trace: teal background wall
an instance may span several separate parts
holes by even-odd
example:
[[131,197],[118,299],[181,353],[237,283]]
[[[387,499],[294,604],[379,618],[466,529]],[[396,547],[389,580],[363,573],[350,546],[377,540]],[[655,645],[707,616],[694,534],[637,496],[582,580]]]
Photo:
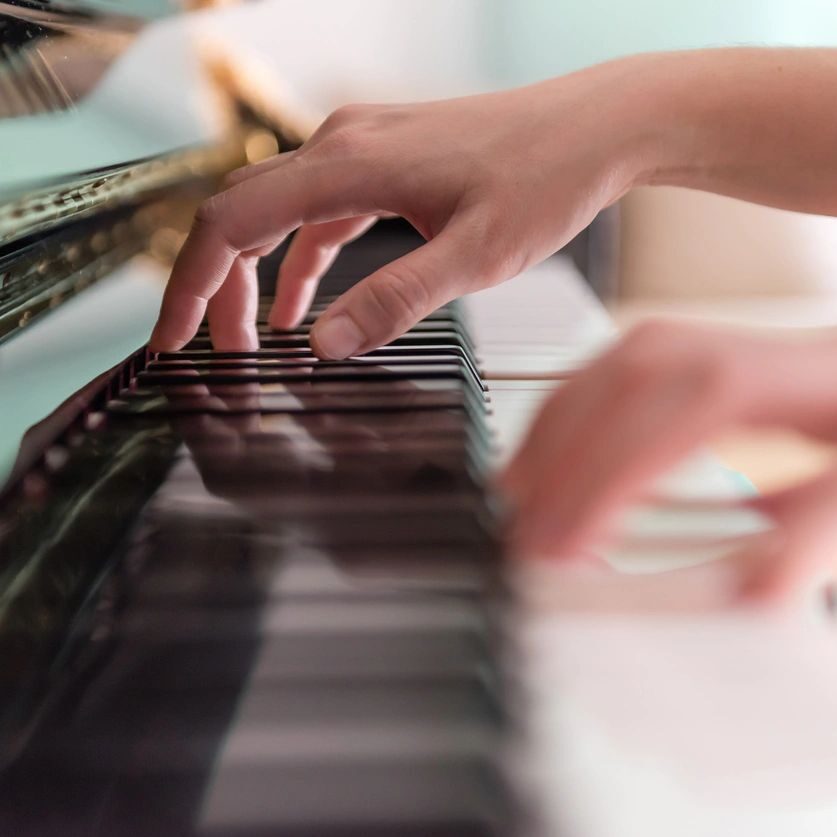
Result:
[[737,44],[782,45],[837,45],[837,0],[668,0],[488,0],[494,5],[486,28],[488,68],[495,79],[505,83],[521,83],[570,71],[587,65],[632,52],[691,48]]
[[80,0],[79,4],[91,8],[108,12],[153,18],[167,15],[179,10],[179,3],[175,0]]

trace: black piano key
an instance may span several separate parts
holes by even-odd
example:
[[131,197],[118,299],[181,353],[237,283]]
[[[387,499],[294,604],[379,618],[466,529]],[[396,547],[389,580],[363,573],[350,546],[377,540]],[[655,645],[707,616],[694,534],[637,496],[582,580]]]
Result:
[[221,369],[274,369],[315,368],[336,370],[368,366],[396,367],[429,364],[450,364],[464,358],[462,353],[457,354],[452,352],[435,354],[427,353],[417,353],[413,356],[391,356],[382,358],[365,356],[354,357],[343,360],[323,360],[294,353],[287,356],[261,356],[255,353],[242,357],[229,357],[219,356],[214,352],[208,352],[206,356],[195,359],[177,357],[168,359],[153,360],[147,365],[146,370]]
[[[425,316],[424,320],[432,320],[442,318],[453,318],[462,319],[463,313],[459,301],[452,301]],[[309,316],[313,313],[319,313],[323,311],[340,297],[341,295],[317,292],[309,310]],[[263,295],[259,297],[258,310],[260,317],[267,316],[273,305],[274,299],[273,295]]]
[[[475,347],[471,341],[467,330],[455,320],[439,320],[418,323],[411,329],[404,333],[403,337],[421,337],[427,334],[437,334],[445,332],[456,337],[458,343],[469,353],[473,355],[475,351]],[[263,324],[257,324],[256,329],[259,341],[262,346],[269,346],[273,341],[294,340],[303,345],[309,344],[311,325],[304,324],[292,330],[277,331]],[[206,347],[211,347],[211,340],[207,326],[201,326],[187,348],[200,344]]]
[[[435,329],[412,333],[408,333],[391,341],[388,345],[397,346],[428,346],[439,344],[462,346],[463,342],[459,333],[451,329]],[[280,333],[270,335],[261,336],[260,343],[262,348],[309,348],[308,335],[284,335]],[[212,349],[211,342],[208,337],[196,337],[185,346],[185,350],[206,349]]]
[[[284,359],[303,358],[316,359],[308,344],[286,348],[264,348],[242,351],[220,351],[209,348],[195,349],[184,349],[174,352],[161,352],[156,355],[157,360],[170,361],[226,359]],[[415,345],[393,343],[371,350],[363,355],[351,359],[356,360],[379,358],[422,356],[428,354],[456,354],[460,356],[467,356],[466,348],[454,341]]]
[[[455,323],[459,325],[465,325],[465,320],[457,309],[443,308],[425,316],[422,322],[427,323]],[[330,301],[322,301],[318,298],[300,322],[300,326],[309,327],[327,310],[331,303]],[[262,303],[259,307],[257,318],[257,324],[266,330],[274,328],[267,325],[267,315],[271,304]],[[281,328],[276,331],[282,332]]]
[[464,363],[447,359],[441,362],[432,362],[395,365],[361,363],[327,364],[312,364],[308,366],[276,367],[240,367],[232,369],[221,369],[202,367],[187,369],[171,369],[161,365],[150,365],[148,369],[138,374],[137,381],[140,386],[173,386],[193,383],[197,380],[208,384],[232,384],[253,382],[264,383],[290,383],[306,381],[317,384],[344,381],[381,381],[408,382],[432,379],[463,379],[476,390],[484,392],[485,386]]
[[[469,340],[467,331],[458,318],[447,316],[439,316],[432,319],[426,319],[414,324],[405,334],[415,334],[427,331],[449,330],[457,333],[465,341]],[[256,330],[259,335],[270,336],[305,336],[310,334],[313,322],[304,321],[292,329],[275,329],[265,323],[256,323]],[[202,337],[209,337],[210,330],[208,324],[200,324],[195,336]]]
[[326,371],[379,366],[388,368],[453,364],[464,364],[478,388],[486,390],[487,386],[464,350],[442,350],[437,353],[423,353],[415,352],[410,356],[400,356],[396,354],[380,357],[365,356],[339,361],[322,361],[315,358],[292,355],[285,357],[275,357],[254,355],[242,357],[218,357],[213,354],[200,358],[159,359],[149,363],[145,372],[168,372],[193,370],[282,370],[295,368]]
[[[218,352],[209,348],[189,350],[185,349],[175,353],[160,353],[149,366],[155,363],[179,363],[193,362],[208,364],[229,362],[244,363],[254,362],[258,364],[265,362],[335,363],[331,361],[319,361],[308,346],[299,346],[292,348],[277,349],[263,348],[251,351],[233,352],[229,351]],[[384,363],[408,364],[412,362],[423,362],[425,358],[453,358],[463,361],[469,368],[476,379],[484,386],[483,378],[475,357],[461,345],[452,344],[444,345],[412,346],[388,345],[372,351],[360,357],[354,357],[342,362],[351,363],[374,363],[378,360]]]

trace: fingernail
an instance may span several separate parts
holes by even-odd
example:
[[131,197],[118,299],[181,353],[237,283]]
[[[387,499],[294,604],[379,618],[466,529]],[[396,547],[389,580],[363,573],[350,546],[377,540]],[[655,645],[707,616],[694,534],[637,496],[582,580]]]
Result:
[[343,359],[357,352],[365,341],[365,336],[352,319],[347,314],[337,314],[316,327],[311,336],[315,351],[318,356],[328,359]]

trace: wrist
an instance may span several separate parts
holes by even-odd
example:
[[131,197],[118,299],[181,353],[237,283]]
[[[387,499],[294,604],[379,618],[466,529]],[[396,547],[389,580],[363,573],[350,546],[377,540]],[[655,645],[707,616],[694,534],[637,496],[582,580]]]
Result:
[[630,55],[580,71],[575,76],[582,85],[582,96],[593,112],[591,131],[600,138],[601,163],[612,185],[613,201],[634,187],[669,182],[676,179],[680,171],[691,164],[692,149],[695,145],[694,117],[689,116],[690,104],[683,101],[684,86],[681,80],[671,77],[679,58],[676,54],[661,54]]
[[[740,174],[752,168],[767,169],[779,161],[787,162],[802,148],[811,144],[804,105],[798,109],[799,134],[790,141],[796,128],[790,109],[806,95],[816,95],[816,90],[804,71],[794,67],[795,52],[771,50],[757,47],[688,51],[639,55],[617,62],[627,103],[626,136],[633,140],[634,185],[670,185],[730,193],[746,192],[741,197],[759,199],[759,195],[740,183]],[[834,160],[830,145],[822,155],[824,162]],[[785,119],[777,118],[777,108],[785,110]]]
[[630,181],[629,188],[647,185],[691,185],[708,164],[708,137],[702,136],[703,126],[707,124],[702,97],[702,83],[694,77],[695,63],[700,63],[700,53],[660,53],[634,56],[613,63],[614,94],[618,101],[613,121],[617,142],[621,140],[620,163]]

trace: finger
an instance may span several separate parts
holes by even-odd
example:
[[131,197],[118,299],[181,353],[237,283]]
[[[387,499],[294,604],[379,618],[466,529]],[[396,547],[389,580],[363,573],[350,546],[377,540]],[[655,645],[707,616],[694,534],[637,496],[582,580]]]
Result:
[[558,450],[565,444],[571,444],[608,403],[617,399],[618,366],[625,342],[624,339],[595,358],[566,383],[560,384],[554,393],[540,409],[517,450],[498,479],[498,486],[517,504],[525,503],[525,494],[533,488],[535,474],[545,464],[544,451],[548,449]]
[[309,309],[320,279],[331,266],[339,253],[342,246],[361,236],[376,222],[377,217],[373,215],[302,226],[295,235],[281,264],[277,280],[276,295],[268,319],[270,326],[279,329],[295,329]]
[[525,504],[526,495],[534,485],[534,477],[544,460],[544,452],[548,449],[556,450],[575,439],[596,415],[603,397],[609,393],[609,382],[600,361],[582,372],[567,384],[562,384],[541,409],[528,430],[524,439],[498,479],[498,485],[514,504]]
[[739,560],[742,570],[740,593],[742,599],[773,603],[789,600],[813,585],[824,582],[837,574],[837,516],[833,513],[837,502],[837,469],[833,469],[807,482],[781,492],[758,499],[754,506],[769,513],[777,528],[756,550],[742,556]]
[[644,383],[636,382],[602,398],[594,410],[595,416],[582,431],[557,448],[550,449],[534,474],[533,488],[521,510],[514,535],[517,551],[523,554],[564,556],[597,538],[603,538],[620,510],[654,478],[671,466],[726,420],[729,406],[720,398],[708,398],[705,391],[684,381],[682,386],[657,387],[654,378]]
[[257,257],[240,255],[234,262],[220,290],[209,300],[207,311],[211,341],[214,349],[221,351],[251,351],[260,347],[256,326],[258,303]]
[[449,227],[424,245],[378,270],[345,293],[318,319],[311,332],[311,346],[321,359],[340,359],[372,350],[403,334],[419,320],[473,285],[471,275],[477,267],[478,258],[461,245],[455,227]]
[[152,351],[178,350],[193,337],[204,315],[208,301],[222,286],[235,260],[240,254],[275,245],[303,223],[324,221],[374,212],[375,208],[369,196],[368,179],[363,177],[360,165],[346,165],[345,161],[329,161],[313,164],[300,161],[244,181],[204,203],[197,212],[192,229],[177,258],[162,301],[159,317],[150,342]]
[[293,158],[294,151],[287,151],[269,157],[254,164],[243,166],[230,172],[225,176],[224,181],[226,188],[230,188],[235,185],[256,176],[261,175],[274,170],[283,165]]

